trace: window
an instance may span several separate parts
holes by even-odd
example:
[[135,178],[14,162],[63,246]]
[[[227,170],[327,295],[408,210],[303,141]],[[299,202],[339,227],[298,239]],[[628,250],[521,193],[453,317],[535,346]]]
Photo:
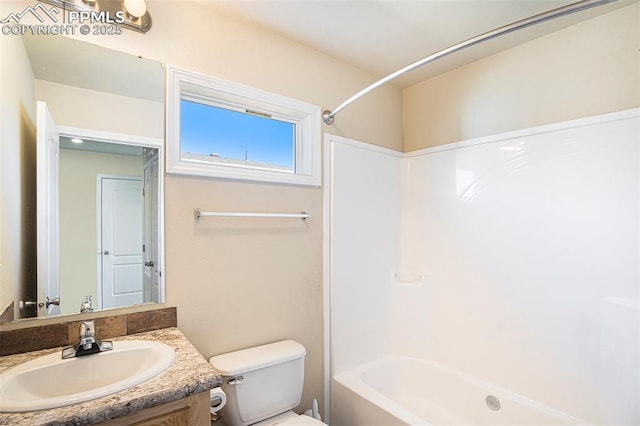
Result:
[[320,186],[320,107],[234,83],[168,67],[167,126],[167,172],[236,179]]
[[181,146],[180,153],[182,160],[197,161],[271,170],[295,172],[296,123],[276,119],[269,115],[246,110],[240,111],[218,106],[183,99],[181,104],[180,141]]

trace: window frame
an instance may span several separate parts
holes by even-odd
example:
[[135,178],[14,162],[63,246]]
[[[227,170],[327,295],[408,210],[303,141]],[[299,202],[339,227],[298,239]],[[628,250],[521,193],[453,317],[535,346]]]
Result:
[[[321,186],[321,110],[318,106],[236,83],[203,75],[173,67],[167,65],[166,106],[167,143],[166,156],[166,173],[181,174],[240,180],[311,186]],[[182,99],[190,101],[249,114],[247,110],[267,115],[276,120],[286,121],[295,124],[294,170],[281,170],[222,163],[182,160],[180,148],[181,104]]]

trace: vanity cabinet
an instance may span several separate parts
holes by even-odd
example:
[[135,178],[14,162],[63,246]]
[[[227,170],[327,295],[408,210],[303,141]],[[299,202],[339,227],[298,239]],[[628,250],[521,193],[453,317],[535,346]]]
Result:
[[158,406],[142,410],[138,412],[99,424],[102,426],[122,426],[126,425],[145,426],[210,426],[210,421],[209,392],[203,392]]

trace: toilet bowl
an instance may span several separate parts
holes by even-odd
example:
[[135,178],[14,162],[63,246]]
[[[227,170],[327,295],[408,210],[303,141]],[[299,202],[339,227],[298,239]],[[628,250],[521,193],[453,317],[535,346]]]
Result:
[[300,404],[304,380],[304,359],[306,352],[305,347],[291,339],[214,356],[208,360],[223,378],[222,388],[227,396],[227,403],[221,411],[223,423],[228,426],[270,426],[281,425],[292,426],[299,425],[316,426],[325,425],[321,421],[305,415],[297,415],[291,410]]

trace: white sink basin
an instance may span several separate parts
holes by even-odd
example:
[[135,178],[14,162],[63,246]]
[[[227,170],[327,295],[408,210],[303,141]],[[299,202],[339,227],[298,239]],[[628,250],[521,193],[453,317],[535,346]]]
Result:
[[32,360],[12,368],[0,374],[0,412],[19,412],[40,410],[70,405],[109,395],[144,382],[159,374],[171,365],[175,357],[175,350],[162,343],[150,341],[131,340],[113,342],[113,350],[85,356],[61,360],[61,351]]

